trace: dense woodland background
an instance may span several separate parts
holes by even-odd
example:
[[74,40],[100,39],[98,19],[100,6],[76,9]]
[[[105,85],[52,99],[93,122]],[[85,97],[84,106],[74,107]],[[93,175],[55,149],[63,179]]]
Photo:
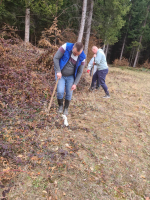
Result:
[[150,51],[150,12],[149,14],[150,4],[149,0],[82,0],[84,1],[76,0],[37,0],[23,0],[19,1],[15,0],[1,0],[0,5],[0,35],[6,39],[9,37],[8,34],[10,27],[14,28],[16,33],[24,40],[25,34],[25,16],[29,15],[30,27],[30,35],[29,40],[33,45],[38,45],[41,38],[41,36],[46,36],[43,32],[45,29],[49,29],[53,24],[53,31],[48,31],[47,40],[52,44],[59,44],[59,39],[65,34],[66,30],[70,30],[80,37],[77,39],[85,41],[85,50],[87,55],[88,45],[88,33],[100,40],[98,45],[104,48],[109,63],[112,63],[116,59],[126,58],[129,65],[134,67],[138,65],[148,64]]

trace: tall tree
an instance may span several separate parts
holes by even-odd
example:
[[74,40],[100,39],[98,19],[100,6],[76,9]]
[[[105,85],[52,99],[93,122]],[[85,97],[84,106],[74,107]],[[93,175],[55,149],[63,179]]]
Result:
[[93,13],[93,9],[94,1],[92,0],[90,0],[90,9],[88,19],[87,27],[85,41],[85,46],[84,51],[87,56],[88,53],[88,48],[90,35],[91,29],[92,17]]
[[125,16],[130,9],[130,1],[128,0],[109,0],[105,1],[101,0],[97,0],[94,7],[94,27],[100,35],[100,36],[103,40],[106,45],[108,44],[111,45],[117,42],[118,40],[118,36],[120,32],[120,29],[124,26],[125,22],[124,18],[123,20],[123,16]]
[[78,40],[76,41],[81,42],[82,41],[84,30],[86,17],[87,5],[87,0],[83,0],[82,14],[80,28],[78,38]]
[[[146,37],[150,34],[148,34],[150,27],[150,22],[149,17],[150,17],[148,9],[149,1],[150,0],[140,0],[142,1],[136,0],[131,0],[132,6],[130,12],[131,17],[130,22],[128,28],[129,26],[127,37],[126,52],[126,56],[130,57],[129,58],[129,62],[130,66],[136,66],[137,62],[138,62],[140,57],[139,54],[141,52],[145,49],[142,45],[142,41],[148,40],[144,43],[146,44],[149,40],[149,37]],[[146,25],[145,23],[146,21]],[[149,20],[146,20],[147,19]]]
[[30,28],[30,8],[33,1],[34,0],[25,0],[25,5],[26,9],[25,16],[25,42],[29,42]]
[[42,2],[43,1],[39,0],[39,2],[38,3],[33,0],[25,0],[26,9],[25,24],[25,42],[29,42],[30,25],[30,7],[32,10],[36,10],[33,8],[35,7],[39,9],[39,4],[41,3],[45,5],[45,11],[46,11],[50,14],[55,18],[56,17],[58,12],[60,8],[63,3],[63,0],[57,0],[57,2],[56,2],[52,0],[51,1],[50,3],[49,0],[46,0]]
[[29,42],[29,38],[30,28],[30,8],[26,8],[25,22],[25,42]]
[[109,48],[109,44],[107,44],[105,54],[107,59],[107,57]]
[[[140,48],[143,36],[143,32],[142,31],[139,41],[139,46],[138,46],[135,58],[133,66],[134,68],[136,66],[139,55]],[[150,6],[149,4],[146,12],[146,15],[143,27],[143,29],[145,28],[148,16],[149,12]],[[145,30],[143,30],[143,31],[144,31]]]
[[[126,30],[125,37],[124,38],[122,47],[120,56],[120,60],[121,62],[122,58],[124,50],[127,37],[128,32],[128,28],[130,27],[126,26]],[[128,25],[130,23],[131,17],[131,13],[129,16]]]

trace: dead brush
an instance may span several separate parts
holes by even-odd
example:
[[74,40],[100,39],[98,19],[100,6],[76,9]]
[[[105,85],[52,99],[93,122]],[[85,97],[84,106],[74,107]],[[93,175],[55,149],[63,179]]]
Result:
[[0,56],[1,56],[5,53],[5,49],[0,45]]
[[77,40],[77,35],[70,29],[69,28],[65,29],[61,34],[63,35],[63,42],[65,43],[66,42],[70,42],[75,43]]
[[19,35],[17,34],[18,30],[17,27],[11,26],[5,23],[4,22],[4,26],[2,28],[2,33],[1,31],[0,37],[5,39],[8,40],[6,39],[11,39],[10,43],[13,44],[18,44],[19,43],[21,39]]
[[37,59],[36,63],[39,69],[41,65],[42,69],[43,67],[45,68],[52,69],[53,65],[53,57],[56,52],[58,49],[58,47],[56,46],[50,46],[52,47],[48,49],[45,53],[41,54],[41,56]]
[[129,63],[127,59],[125,58],[120,59],[122,60],[116,59],[114,60],[113,64],[116,66],[129,66]]
[[148,58],[143,65],[144,67],[145,68],[150,69],[150,61],[149,63]]
[[61,30],[58,29],[58,24],[57,26],[58,21],[56,16],[55,18],[52,25],[49,29],[44,29],[46,30],[42,31],[42,35],[38,45],[39,47],[48,48],[53,47],[51,46],[56,46],[57,43],[61,44],[62,42],[61,43],[62,39]]

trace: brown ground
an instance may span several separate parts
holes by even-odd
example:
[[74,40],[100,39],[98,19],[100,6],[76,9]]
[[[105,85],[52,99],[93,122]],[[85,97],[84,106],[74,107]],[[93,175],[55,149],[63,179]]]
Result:
[[[110,71],[106,81],[110,91],[111,99],[105,99],[101,98],[104,94],[103,90],[88,92],[90,77],[85,73],[87,82],[83,90],[78,90],[74,93],[72,102],[69,109],[70,113],[68,117],[69,127],[64,127],[62,117],[57,114],[56,109],[57,109],[56,96],[54,99],[55,104],[47,118],[48,123],[45,129],[41,130],[38,135],[34,140],[39,142],[39,145],[46,144],[43,150],[43,157],[32,156],[31,161],[32,165],[26,165],[18,168],[18,173],[13,170],[11,171],[4,159],[0,161],[3,166],[3,173],[12,178],[8,180],[14,184],[6,196],[10,200],[67,200],[119,200],[123,199],[130,200],[143,200],[150,197],[150,80],[150,73],[135,71],[123,68],[124,69],[110,67]],[[24,152],[20,152],[19,157],[25,160],[28,158],[27,152],[28,148],[36,148],[24,143]],[[48,105],[45,104],[42,111],[36,121],[46,116],[45,111]],[[5,190],[7,190],[8,179],[5,184]],[[30,135],[35,134],[32,129]]]
[[[53,89],[55,83],[52,71],[53,67],[52,55],[43,55],[43,50],[36,48],[31,45],[27,46],[19,42],[13,45],[10,41],[0,40],[0,69],[2,73],[2,89],[0,92],[0,108],[3,112],[0,123],[1,127],[0,140],[0,200],[111,200],[149,200],[150,196],[150,80],[150,74],[148,70],[144,72],[137,69],[129,68],[119,68],[111,67],[106,81],[111,95],[111,99],[102,99],[104,93],[102,89],[90,93],[88,89],[90,85],[91,79],[87,73],[84,73],[77,90],[74,93],[69,110],[70,113],[68,117],[69,127],[64,127],[63,123],[62,116],[57,114],[57,101],[55,96],[49,116],[46,111]],[[90,39],[88,60],[92,55],[90,49],[96,43],[94,37]],[[75,38],[75,36],[69,34],[69,37]]]

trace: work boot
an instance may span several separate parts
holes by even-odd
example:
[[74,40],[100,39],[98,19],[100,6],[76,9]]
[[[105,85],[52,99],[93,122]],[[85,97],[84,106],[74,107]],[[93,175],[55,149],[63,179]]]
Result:
[[57,99],[58,101],[59,109],[58,107],[58,112],[61,113],[63,112],[63,99]]
[[68,109],[70,101],[65,99],[65,103],[64,110],[63,114],[66,115],[68,115]]

